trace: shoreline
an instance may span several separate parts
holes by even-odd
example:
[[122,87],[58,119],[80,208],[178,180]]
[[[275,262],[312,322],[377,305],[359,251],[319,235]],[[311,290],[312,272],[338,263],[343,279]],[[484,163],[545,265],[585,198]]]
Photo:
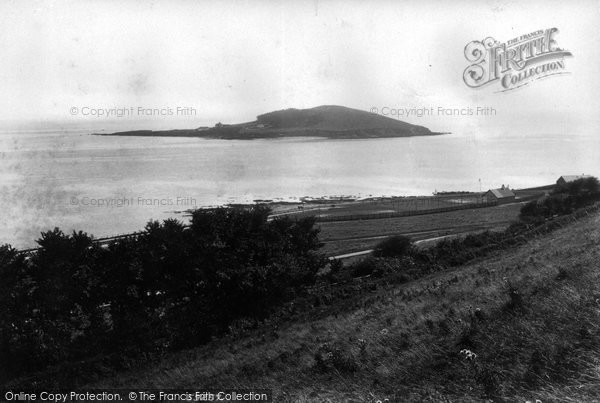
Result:
[[[487,190],[479,192],[469,191],[445,191],[433,193],[429,195],[413,195],[407,196],[387,195],[375,196],[371,195],[365,196],[349,195],[312,197],[306,196],[284,200],[272,199],[257,199],[252,202],[240,203],[225,203],[220,205],[202,206],[197,209],[233,208],[237,207],[248,208],[258,205],[266,205],[272,209],[271,217],[307,215],[315,214],[320,217],[347,215],[367,215],[413,211],[423,211],[461,205],[477,205],[482,203]],[[554,188],[553,184],[512,190],[518,195],[514,202],[521,202],[533,196],[542,196],[546,190]],[[187,209],[173,212],[188,217],[194,209]]]

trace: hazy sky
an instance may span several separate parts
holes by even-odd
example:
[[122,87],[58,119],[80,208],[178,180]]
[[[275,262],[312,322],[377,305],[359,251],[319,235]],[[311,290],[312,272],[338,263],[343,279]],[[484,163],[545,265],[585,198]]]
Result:
[[[0,5],[0,121],[60,121],[103,126],[108,119],[80,116],[81,108],[161,108],[194,107],[198,114],[191,119],[176,116],[154,119],[154,126],[178,127],[253,120],[257,114],[289,107],[305,108],[326,104],[336,104],[368,110],[373,106],[397,108],[430,107],[457,108],[487,106],[497,109],[496,117],[411,117],[404,120],[439,130],[575,130],[594,131],[600,127],[598,121],[600,80],[599,76],[600,8],[598,1],[455,1],[451,2],[433,1],[224,1],[218,2],[164,1],[1,1]],[[496,94],[497,86],[473,89],[466,86],[461,78],[468,63],[463,54],[466,43],[491,36],[502,42],[523,34],[554,26],[561,31],[555,36],[560,47],[570,50],[574,56],[565,60],[570,75],[550,77],[514,91]],[[125,126],[150,124],[138,115],[131,118],[114,119]],[[79,108],[78,114],[70,114],[71,107]]]

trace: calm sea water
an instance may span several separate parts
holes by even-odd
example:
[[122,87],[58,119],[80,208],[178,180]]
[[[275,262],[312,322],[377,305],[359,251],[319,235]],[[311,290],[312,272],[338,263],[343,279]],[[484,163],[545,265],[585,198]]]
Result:
[[110,137],[91,136],[83,132],[38,132],[18,133],[0,132],[0,199],[2,206],[0,221],[0,243],[9,243],[16,247],[32,247],[40,232],[57,226],[66,231],[81,230],[100,236],[140,230],[148,220],[182,216],[175,211],[201,206],[266,199],[352,195],[361,197],[387,195],[420,195],[445,190],[479,190],[479,178],[483,189],[508,184],[512,187],[525,187],[553,183],[561,174],[600,173],[600,137],[593,135],[515,135],[453,134],[444,136],[362,140],[296,139],[233,141],[186,138]]

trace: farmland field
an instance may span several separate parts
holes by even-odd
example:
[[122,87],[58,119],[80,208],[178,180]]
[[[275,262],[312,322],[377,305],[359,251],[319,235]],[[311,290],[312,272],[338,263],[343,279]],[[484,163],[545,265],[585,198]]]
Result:
[[406,235],[416,240],[458,233],[504,228],[517,218],[522,204],[517,203],[491,207],[403,217],[378,219],[331,222],[324,222],[319,224],[321,231],[321,239],[324,243],[323,252],[329,256],[333,256],[372,248],[376,244],[383,238],[394,235]]
[[334,217],[354,215],[362,215],[383,213],[431,210],[441,208],[449,208],[467,204],[473,204],[482,203],[482,193],[466,193],[464,194],[450,194],[439,196],[386,197],[373,198],[360,200],[340,199],[333,199],[311,200],[305,203],[270,203],[276,215],[291,215],[298,217],[313,215],[320,217]]

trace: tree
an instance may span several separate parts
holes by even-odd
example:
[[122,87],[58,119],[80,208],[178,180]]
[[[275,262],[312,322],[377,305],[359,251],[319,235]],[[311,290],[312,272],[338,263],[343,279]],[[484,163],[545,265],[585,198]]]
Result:
[[9,375],[19,374],[27,369],[35,369],[36,363],[27,359],[34,350],[35,342],[30,336],[31,334],[27,320],[31,306],[28,294],[32,282],[27,264],[24,255],[20,253],[9,245],[1,245],[0,250],[0,363],[0,381],[8,379]]
[[393,236],[388,238],[381,242],[376,246],[374,250],[373,255],[377,257],[397,257],[407,255],[411,253],[413,249],[413,246],[411,241],[408,237],[399,235],[401,236]]

